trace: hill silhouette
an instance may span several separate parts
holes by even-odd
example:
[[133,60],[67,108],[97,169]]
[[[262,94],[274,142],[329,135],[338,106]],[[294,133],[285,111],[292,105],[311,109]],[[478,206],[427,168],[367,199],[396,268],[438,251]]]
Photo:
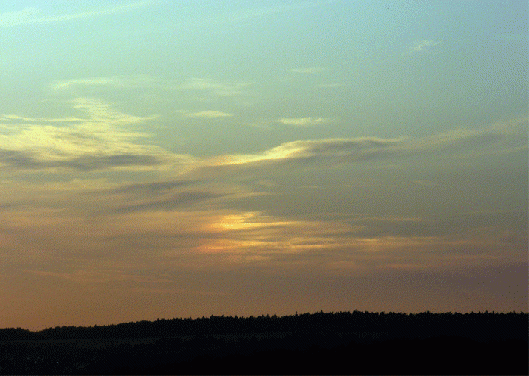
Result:
[[357,374],[361,373],[454,374],[527,374],[528,360],[528,313],[433,313],[427,312],[415,314],[358,311],[325,313],[321,311],[287,316],[266,315],[245,317],[213,316],[194,319],[188,318],[163,319],[125,323],[114,325],[85,327],[63,326],[34,332],[20,328],[0,329],[0,374],[21,374],[50,373],[57,374],[164,374],[248,373],[252,374],[317,373],[340,373]]

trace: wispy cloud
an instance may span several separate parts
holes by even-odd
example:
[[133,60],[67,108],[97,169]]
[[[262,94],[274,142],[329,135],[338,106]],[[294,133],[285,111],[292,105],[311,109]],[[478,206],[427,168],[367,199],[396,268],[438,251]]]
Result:
[[209,79],[203,78],[193,78],[182,84],[176,86],[176,88],[182,90],[186,90],[203,91],[208,92],[216,96],[225,97],[240,95],[244,93],[246,88],[251,84],[247,82],[238,81],[230,82],[221,82]]
[[188,186],[192,184],[196,183],[196,181],[190,180],[171,180],[167,181],[158,181],[143,183],[128,184],[111,190],[115,193],[132,193],[151,194],[161,192],[165,192],[170,191],[176,188],[180,188]]
[[[131,130],[132,126],[143,125],[156,116],[142,117],[120,112],[101,101],[85,98],[77,98],[72,103],[74,108],[86,114],[86,117],[46,118],[32,118],[13,114],[0,116],[0,165],[5,169],[15,170],[72,169],[82,171],[104,170],[108,168],[131,169],[140,168],[158,170],[172,168],[175,173],[183,173],[205,167],[209,169],[224,166],[243,166],[247,168],[261,164],[302,161],[340,163],[358,162],[383,158],[387,159],[429,153],[443,153],[451,157],[472,156],[494,153],[507,153],[527,149],[526,136],[527,118],[519,119],[508,124],[501,124],[481,129],[460,129],[418,139],[365,137],[345,139],[322,139],[290,141],[255,154],[231,154],[202,159],[187,155],[174,154],[158,146],[140,141],[151,135]],[[329,123],[331,118],[280,118],[279,123],[296,126],[312,126]],[[231,116],[231,114],[219,111],[210,110],[184,114],[189,117],[214,119]],[[205,82],[199,81],[199,87],[211,87]]]
[[[235,212],[220,216],[210,216],[208,227],[203,227],[202,232],[212,234],[196,249],[199,253],[211,255],[221,264],[255,262],[261,265],[295,265],[299,262],[314,266],[318,265],[335,272],[341,269],[363,273],[370,273],[375,269],[399,267],[415,269],[424,269],[436,265],[476,265],[485,260],[492,260],[498,257],[492,250],[499,233],[498,229],[491,229],[491,234],[481,237],[468,228],[462,234],[452,235],[449,230],[444,234],[425,231],[421,234],[416,234],[406,228],[410,225],[434,228],[436,223],[425,222],[417,218],[385,218],[377,219],[363,218],[360,225],[346,223],[332,219],[324,221],[295,219],[270,216],[260,212]],[[519,248],[514,259],[520,260]]]
[[33,118],[20,116],[13,114],[2,114],[0,117],[0,127],[7,128],[11,126],[17,127],[21,124],[28,123],[62,123],[79,122],[86,121],[86,119],[73,117],[57,118]]
[[72,272],[56,272],[41,270],[23,270],[24,272],[43,277],[49,277],[67,280],[68,281],[78,283],[107,283],[113,281],[122,281],[126,279],[125,275],[114,270],[108,270],[104,271],[96,270],[84,270],[80,269]]
[[317,74],[322,72],[325,71],[325,68],[319,67],[308,67],[304,68],[295,68],[290,70],[295,73],[306,74]]
[[206,200],[210,200],[224,196],[223,194],[205,190],[185,190],[156,199],[146,199],[138,202],[126,204],[114,209],[114,213],[126,213],[138,211],[156,211],[158,210],[173,211],[177,209],[182,209],[188,207]]
[[123,167],[121,168],[133,167],[137,168],[141,166],[145,167],[162,165],[163,161],[152,155],[133,154],[129,153],[125,154],[115,154],[94,156],[90,155],[62,159],[48,158],[39,153],[4,150],[0,149],[0,166],[19,170],[56,169],[72,169],[82,171],[88,171]]
[[325,118],[304,117],[302,118],[281,118],[280,117],[279,122],[286,125],[301,126],[313,126],[331,123],[333,119]]
[[452,130],[423,138],[417,144],[418,150],[424,151],[428,150],[433,151],[439,151],[454,157],[458,158],[462,156],[472,157],[489,154],[499,154],[510,153],[527,149],[528,138],[527,131],[529,124],[529,120],[526,116],[506,122],[501,122],[479,129],[469,129],[461,128]]
[[79,86],[109,86],[115,88],[130,88],[134,89],[139,88],[148,88],[152,87],[161,88],[169,88],[168,83],[150,75],[121,75],[117,76],[96,77],[55,81],[50,87],[54,90],[64,90]]
[[342,83],[324,83],[326,84],[321,84],[317,85],[317,87],[322,88],[337,88],[346,86],[346,84]]
[[325,139],[287,142],[259,154],[249,155],[236,155],[221,157],[213,161],[221,165],[241,165],[270,162],[277,162],[289,160],[325,160],[329,158],[339,158],[342,160],[363,160],[370,159],[389,152],[393,152],[401,143],[401,139],[384,139],[365,137],[360,138],[348,139]]
[[420,53],[432,52],[434,47],[442,43],[439,41],[423,39],[424,40],[418,40],[412,43],[408,48],[408,52],[412,53],[415,52],[415,53],[422,52]]
[[290,4],[284,3],[277,5],[272,5],[268,4],[265,6],[242,9],[233,12],[225,13],[221,13],[208,20],[212,23],[240,23],[244,24],[257,19],[273,15],[300,10],[308,8],[317,7],[335,2],[337,0],[316,0],[314,1],[301,1]]
[[50,125],[55,119],[44,120],[10,115],[1,117],[0,128],[8,131],[0,135],[0,167],[14,169],[73,169],[87,171],[111,168],[151,168],[155,166],[160,169],[165,163],[182,162],[181,157],[172,154],[154,145],[146,145],[137,141],[150,135],[139,132],[134,132],[127,128],[132,125],[148,121],[151,117],[140,117],[122,113],[113,109],[103,102],[79,97],[73,103],[75,108],[87,114],[87,118],[59,119],[58,123],[65,122],[74,123],[69,126]]
[[210,168],[226,166],[249,168],[287,162],[289,166],[304,165],[309,162],[317,164],[326,163],[336,164],[361,162],[379,160],[395,160],[408,157],[422,155],[426,157],[441,156],[445,158],[475,158],[485,155],[504,153],[512,153],[527,150],[527,138],[526,129],[528,120],[524,118],[507,124],[500,124],[481,129],[457,129],[432,136],[420,138],[401,138],[386,139],[374,137],[364,137],[345,139],[326,139],[302,140],[283,143],[260,153],[240,155],[236,154],[219,156],[201,162],[201,166],[206,167],[211,172]]
[[152,4],[156,1],[152,0],[144,0],[120,5],[114,5],[96,8],[75,13],[57,14],[45,14],[36,7],[28,7],[18,11],[0,13],[0,28],[6,28],[34,24],[40,24],[64,22],[74,20],[122,13],[142,8]]
[[171,80],[164,79],[154,76],[142,74],[139,75],[124,75],[92,77],[64,80],[57,80],[51,84],[51,89],[55,91],[63,91],[75,89],[86,89],[96,87],[103,89],[128,89],[132,90],[143,89],[150,89],[159,90],[165,92],[169,91],[194,93],[200,102],[209,97],[235,97],[243,95],[249,95],[248,90],[252,82],[240,81],[221,81],[208,78],[193,78],[182,80],[175,79]]
[[210,110],[206,110],[208,111],[203,111],[191,113],[186,113],[185,117],[196,118],[202,118],[213,119],[218,118],[229,117],[233,116],[233,114],[227,113],[220,111]]

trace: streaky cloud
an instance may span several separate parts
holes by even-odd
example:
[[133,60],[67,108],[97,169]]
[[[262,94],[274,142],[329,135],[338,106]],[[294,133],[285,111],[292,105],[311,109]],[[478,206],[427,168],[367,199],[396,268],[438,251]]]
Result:
[[55,162],[56,167],[64,167],[87,171],[110,168],[116,167],[139,166],[153,166],[162,164],[164,162],[154,155],[128,154],[112,154],[110,155],[95,156],[91,155],[79,157],[68,161],[63,161]]
[[11,167],[17,169],[37,169],[46,167],[46,163],[38,160],[31,151],[22,151],[14,150],[0,149],[0,167]]
[[90,171],[116,167],[139,166],[150,166],[159,165],[164,162],[153,155],[125,154],[95,155],[88,155],[62,160],[53,160],[42,158],[36,154],[29,151],[5,150],[0,150],[0,161],[1,167],[8,167],[16,169],[31,170],[43,169],[62,168],[84,171]]
[[161,86],[160,80],[148,75],[143,74],[139,75],[129,75],[97,77],[78,79],[62,80],[56,81],[50,86],[54,90],[62,90],[77,86],[110,86],[118,88],[131,88]]
[[126,185],[118,188],[112,189],[112,192],[117,193],[147,193],[162,192],[191,185],[197,182],[194,180],[173,180],[169,181],[163,181],[143,183],[131,184]]
[[397,152],[397,147],[401,143],[401,139],[382,139],[371,137],[363,137],[351,139],[328,139],[296,141],[283,143],[278,146],[259,154],[249,155],[236,155],[224,157],[213,161],[219,165],[242,165],[269,162],[278,162],[292,160],[313,160],[333,158],[339,158],[351,161],[354,160],[365,160],[375,158],[379,155],[395,152]]
[[325,68],[319,67],[309,67],[305,68],[295,68],[290,70],[295,73],[306,74],[317,74],[322,72],[325,71]]
[[325,163],[337,164],[361,162],[379,160],[389,160],[422,155],[434,157],[442,155],[452,158],[460,158],[477,157],[485,155],[512,153],[527,151],[526,117],[506,123],[500,123],[480,129],[469,129],[461,128],[431,136],[416,138],[401,137],[397,138],[360,137],[356,138],[337,138],[306,140],[301,140],[286,142],[259,153],[253,154],[234,154],[217,156],[197,163],[195,167],[206,168],[209,173],[213,173],[212,168],[221,167],[244,168],[246,169],[273,164],[283,164],[291,166],[308,163],[320,164]]
[[204,78],[193,78],[183,83],[175,86],[175,89],[182,90],[203,91],[217,97],[226,97],[237,96],[243,94],[245,90],[251,83],[242,81],[224,82],[220,82]]
[[124,205],[114,209],[114,213],[120,214],[141,211],[151,211],[160,210],[171,211],[180,208],[187,207],[206,200],[218,198],[224,196],[224,194],[216,193],[208,191],[196,190],[189,190],[175,193],[167,197],[155,200],[147,200],[134,204]]
[[423,39],[424,40],[418,40],[413,43],[407,50],[411,53],[424,53],[431,52],[435,46],[436,46],[442,43],[439,41]]
[[203,111],[192,113],[190,113],[186,114],[186,117],[195,118],[200,118],[213,119],[218,118],[229,117],[233,116],[233,114],[220,111],[210,110],[206,110],[208,111]]
[[0,28],[5,28],[28,25],[35,24],[43,24],[56,23],[82,19],[95,17],[122,13],[143,8],[156,2],[153,0],[141,0],[122,5],[113,5],[75,13],[61,14],[54,15],[44,14],[36,7],[27,7],[20,11],[0,13]]
[[286,125],[299,126],[303,127],[306,126],[314,126],[326,124],[327,124],[333,121],[332,120],[328,118],[324,118],[318,117],[320,118],[308,117],[304,117],[300,118],[281,118],[280,117],[279,122]]
[[480,129],[467,129],[461,128],[423,138],[417,144],[417,148],[422,151],[429,150],[433,151],[436,150],[457,155],[471,155],[488,154],[509,153],[523,150],[527,150],[527,143],[528,137],[527,132],[528,122],[528,118],[522,117],[503,123],[496,123],[490,126]]
[[[6,130],[0,136],[0,168],[15,170],[71,169],[81,171],[91,171],[112,168],[130,168],[136,170],[141,167],[158,169],[188,165],[190,161],[189,157],[176,155],[154,145],[146,145],[138,140],[151,135],[141,132],[131,131],[129,127],[152,118],[140,117],[122,113],[113,109],[107,104],[98,100],[87,98],[77,98],[72,101],[73,107],[89,115],[84,119],[76,119],[72,122],[71,118],[55,119],[28,118],[15,115],[3,115],[0,129]],[[74,123],[67,126],[59,125],[54,122]],[[21,125],[20,120],[27,123]]]

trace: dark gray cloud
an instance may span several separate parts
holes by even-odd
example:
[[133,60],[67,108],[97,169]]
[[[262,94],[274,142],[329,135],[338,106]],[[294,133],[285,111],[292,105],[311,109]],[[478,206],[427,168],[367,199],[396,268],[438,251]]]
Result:
[[154,193],[158,193],[168,191],[177,188],[185,187],[196,183],[198,181],[192,180],[172,180],[170,181],[164,181],[143,183],[131,184],[120,187],[112,190],[113,193],[130,193],[137,194]]
[[138,211],[159,210],[173,210],[182,207],[186,207],[210,199],[218,198],[224,196],[223,194],[213,193],[213,192],[194,190],[196,191],[188,191],[178,192],[166,197],[153,200],[145,200],[137,203],[121,206],[113,210],[117,213],[126,213]]
[[446,268],[440,267],[435,267],[428,270],[412,270],[405,272],[400,270],[390,271],[387,272],[389,279],[393,274],[394,278],[406,274],[406,280],[410,285],[431,284],[433,289],[435,285],[454,291],[480,291],[492,298],[508,298],[514,301],[524,297],[527,301],[528,288],[527,284],[528,270],[528,265],[526,261],[524,262],[511,262],[487,265],[483,264],[479,265],[468,265],[457,267]]
[[301,149],[300,156],[322,155],[333,156],[356,155],[359,153],[366,154],[378,152],[382,149],[388,149],[400,141],[396,140],[388,140],[372,138],[359,138],[357,139],[336,139],[312,141],[300,141],[294,142],[292,146],[299,146]]
[[30,151],[24,151],[0,149],[0,163],[4,168],[8,168],[20,170],[37,170],[55,168],[71,169],[81,171],[90,171],[118,167],[143,166],[152,166],[159,165],[163,163],[161,159],[154,155],[140,154],[122,154],[100,155],[85,155],[62,160],[50,160]]
[[361,226],[362,230],[359,233],[363,236],[453,236],[465,234],[477,228],[492,228],[513,231],[518,234],[522,234],[527,233],[527,211],[524,210],[509,212],[492,212],[488,213],[484,212],[455,214],[447,217],[437,216],[430,216],[426,218],[393,218],[389,217],[371,218],[353,218],[346,221],[356,226]]
[[464,132],[460,135],[448,133],[438,140],[438,145],[439,149],[445,152],[456,153],[467,153],[473,151],[483,151],[487,149],[501,147],[501,149],[516,148],[527,146],[527,135],[521,132],[511,133],[503,133],[500,131],[492,129],[487,129],[482,131],[477,131],[465,133]]
[[16,169],[34,169],[47,168],[46,163],[40,161],[36,158],[34,153],[27,151],[8,150],[4,149],[0,149],[0,164],[4,165],[4,166]]
[[8,211],[17,208],[19,208],[24,205],[20,203],[0,203],[0,212],[3,211]]
[[328,139],[316,140],[296,141],[282,144],[275,148],[269,150],[263,154],[263,159],[282,159],[289,160],[293,159],[320,160],[336,159],[346,161],[368,160],[396,153],[401,145],[401,140],[371,138],[342,139]]
[[218,173],[238,172],[242,169],[256,169],[273,165],[292,166],[302,166],[306,164],[314,166],[330,163],[334,164],[385,158],[406,152],[406,147],[400,139],[381,139],[370,137],[349,139],[331,139],[303,140],[288,142],[256,154],[237,155],[239,154],[221,156],[210,159],[199,171],[208,176]]
[[218,166],[249,167],[279,163],[299,165],[308,162],[334,163],[364,161],[379,159],[393,159],[399,157],[421,156],[438,153],[463,154],[509,152],[523,148],[527,149],[527,134],[522,125],[517,124],[510,126],[498,126],[478,130],[458,129],[424,138],[410,139],[401,138],[393,139],[385,139],[374,137],[364,137],[344,139],[331,139],[301,140],[283,143],[277,146],[257,154],[224,156],[213,160],[213,165]]
[[137,166],[151,166],[158,165],[162,163],[160,159],[153,155],[131,154],[115,154],[111,155],[95,156],[89,155],[80,157],[65,161],[55,162],[56,167],[63,167],[86,171],[97,170],[116,167]]

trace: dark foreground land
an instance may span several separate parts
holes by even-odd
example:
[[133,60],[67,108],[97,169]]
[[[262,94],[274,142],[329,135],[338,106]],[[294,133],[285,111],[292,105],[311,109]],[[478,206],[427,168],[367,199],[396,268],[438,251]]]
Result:
[[207,318],[146,321],[107,326],[83,327],[59,327],[33,332],[22,329],[0,329],[0,374],[288,374],[528,374],[528,313],[506,313],[433,314],[372,313],[355,311],[351,312],[305,314],[289,316],[230,317],[214,316]]

